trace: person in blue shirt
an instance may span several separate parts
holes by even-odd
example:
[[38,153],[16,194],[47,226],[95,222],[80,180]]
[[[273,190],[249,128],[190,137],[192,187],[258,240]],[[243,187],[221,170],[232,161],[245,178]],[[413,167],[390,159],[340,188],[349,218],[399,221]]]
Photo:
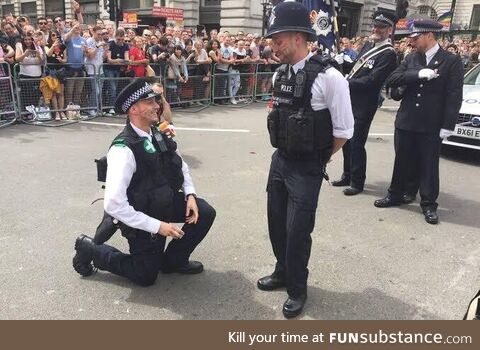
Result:
[[85,69],[84,67],[85,55],[87,48],[87,44],[86,39],[81,36],[81,31],[80,24],[76,21],[72,21],[73,27],[64,37],[67,53],[67,77],[69,78],[66,83],[65,91],[66,101],[67,103],[73,103],[77,105],[81,105],[81,96],[84,85]]

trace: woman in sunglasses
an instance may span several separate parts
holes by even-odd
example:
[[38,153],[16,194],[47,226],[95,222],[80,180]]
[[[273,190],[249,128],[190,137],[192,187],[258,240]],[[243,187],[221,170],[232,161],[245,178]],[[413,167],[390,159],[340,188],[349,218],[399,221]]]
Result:
[[52,98],[52,103],[53,109],[58,111],[55,114],[55,120],[66,119],[65,112],[61,111],[65,108],[64,95],[65,71],[64,65],[67,61],[66,48],[64,44],[59,32],[55,31],[50,32],[46,48],[48,74],[53,77],[59,80],[60,86],[60,91],[58,94],[54,94]]

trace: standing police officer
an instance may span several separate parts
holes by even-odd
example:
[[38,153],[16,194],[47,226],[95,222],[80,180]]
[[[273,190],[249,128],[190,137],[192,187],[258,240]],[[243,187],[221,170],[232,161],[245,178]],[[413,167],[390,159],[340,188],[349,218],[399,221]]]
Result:
[[397,88],[401,87],[403,97],[395,122],[395,160],[391,184],[386,197],[375,201],[374,205],[381,208],[401,205],[403,193],[408,193],[409,169],[413,163],[417,165],[418,178],[420,186],[421,206],[426,222],[430,224],[438,224],[438,217],[436,210],[438,205],[436,201],[439,193],[439,156],[442,139],[452,135],[462,102],[463,76],[463,68],[461,60],[458,56],[442,49],[437,42],[436,34],[442,30],[442,25],[436,21],[428,20],[414,21],[410,37],[412,47],[417,51],[407,56],[405,60],[391,75],[386,82],[387,86]]
[[365,148],[370,126],[372,122],[378,106],[380,92],[385,80],[396,67],[396,54],[390,42],[390,37],[396,22],[396,17],[389,12],[379,10],[374,14],[371,41],[365,44],[353,66],[346,61],[348,56],[337,55],[336,60],[343,65],[345,72],[349,72],[348,79],[355,123],[353,136],[342,148],[344,160],[343,173],[340,180],[331,182],[333,186],[350,186],[343,191],[345,195],[352,196],[363,191],[366,175],[367,156]]
[[[115,105],[116,113],[128,114],[127,126],[113,141],[107,156],[108,167],[107,171],[104,210],[118,221],[122,234],[128,239],[130,254],[125,254],[114,248],[105,244],[97,244],[89,236],[82,235],[77,238],[75,245],[76,254],[72,261],[76,271],[83,276],[91,275],[94,267],[125,277],[140,285],[146,286],[154,284],[159,272],[193,274],[203,272],[203,265],[199,262],[189,260],[190,254],[206,235],[214,221],[215,211],[206,201],[196,198],[195,191],[188,167],[178,153],[175,142],[151,127],[159,121],[157,113],[159,106],[155,99],[159,95],[152,91],[152,86],[142,78],[128,85],[118,96]],[[171,236],[172,240],[165,250],[166,238]],[[173,223],[185,222],[181,230]]]
[[353,118],[347,82],[340,72],[333,67],[336,63],[329,58],[309,53],[307,40],[316,40],[315,33],[311,28],[308,11],[302,4],[294,2],[284,2],[277,5],[273,11],[267,36],[272,38],[274,52],[283,64],[274,75],[273,109],[268,117],[268,128],[272,146],[278,149],[273,153],[267,187],[268,197],[268,219],[269,235],[276,261],[275,271],[271,274],[258,280],[257,285],[260,290],[271,290],[287,287],[288,298],[283,305],[283,313],[286,318],[294,317],[300,314],[307,298],[308,263],[312,244],[311,233],[314,227],[315,215],[320,188],[325,172],[325,166],[332,154],[339,150],[353,133]]

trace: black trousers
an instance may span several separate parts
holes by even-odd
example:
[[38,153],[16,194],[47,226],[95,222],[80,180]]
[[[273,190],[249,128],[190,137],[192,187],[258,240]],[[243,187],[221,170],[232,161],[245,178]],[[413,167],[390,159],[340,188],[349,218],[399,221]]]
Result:
[[[389,193],[394,199],[400,199],[402,194],[412,192],[417,183],[419,187],[421,200],[420,204],[423,209],[436,209],[438,205],[436,202],[439,192],[439,160],[441,141],[438,132],[428,133],[413,132],[395,128],[395,136],[396,152],[393,173]],[[414,172],[417,172],[417,182],[414,178]]]
[[323,176],[323,163],[322,159],[306,160],[290,160],[279,154],[278,150],[273,154],[267,186],[268,197],[267,202],[268,222],[269,234],[274,254],[277,260],[274,274],[286,280],[288,296],[297,297],[307,291],[308,266],[312,242],[311,235],[315,222],[315,213]]
[[356,118],[354,126],[354,132],[353,137],[346,142],[342,148],[344,161],[343,166],[343,177],[350,180],[350,185],[355,188],[361,189],[363,190],[366,177],[367,155],[365,147],[371,123],[373,119],[365,120],[357,120]]
[[[404,194],[414,197],[417,195],[420,185],[420,180],[419,171],[420,165],[419,158],[418,156],[414,158],[409,160],[409,168],[405,169],[406,177],[404,184]],[[396,153],[398,148],[399,147],[397,133],[394,133],[394,147]],[[411,156],[416,156],[416,154]]]
[[[199,219],[195,225],[185,224],[181,230],[186,234],[180,239],[171,241],[165,250],[166,237],[157,235],[152,238],[148,233],[140,234],[135,238],[128,238],[130,254],[126,254],[111,246],[104,244],[95,246],[93,261],[94,266],[101,270],[105,270],[118,275],[123,276],[140,285],[147,286],[154,284],[160,270],[168,271],[186,264],[192,252],[207,234],[215,219],[216,211],[205,200],[198,198],[197,203],[199,210]],[[174,200],[174,214],[170,221],[176,223],[185,222],[186,204],[183,193],[176,193]]]

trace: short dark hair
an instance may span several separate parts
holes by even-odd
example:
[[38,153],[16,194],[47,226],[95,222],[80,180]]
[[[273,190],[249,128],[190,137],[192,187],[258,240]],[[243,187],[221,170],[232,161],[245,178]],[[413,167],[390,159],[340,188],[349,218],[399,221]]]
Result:
[[159,44],[165,46],[167,46],[169,42],[167,38],[164,36],[162,36],[159,40]]

